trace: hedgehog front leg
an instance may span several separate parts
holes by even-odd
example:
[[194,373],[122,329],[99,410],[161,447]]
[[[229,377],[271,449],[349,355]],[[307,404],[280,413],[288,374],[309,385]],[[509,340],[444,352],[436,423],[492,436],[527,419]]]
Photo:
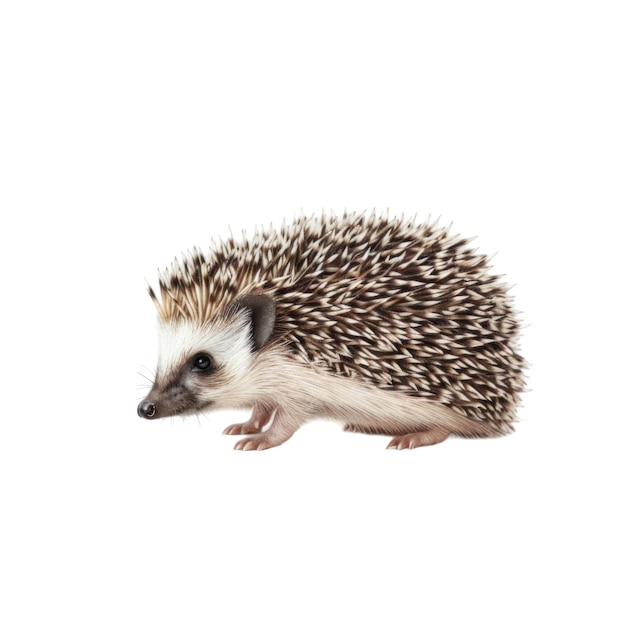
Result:
[[261,433],[263,429],[270,421],[275,409],[274,407],[268,407],[264,405],[256,405],[253,410],[251,417],[247,422],[233,424],[227,427],[223,432],[223,434],[230,435],[252,434]]
[[271,425],[265,432],[258,433],[242,439],[237,442],[235,446],[235,450],[262,450],[278,446],[288,440],[300,427],[306,421],[306,417],[288,414],[282,409],[278,407]]

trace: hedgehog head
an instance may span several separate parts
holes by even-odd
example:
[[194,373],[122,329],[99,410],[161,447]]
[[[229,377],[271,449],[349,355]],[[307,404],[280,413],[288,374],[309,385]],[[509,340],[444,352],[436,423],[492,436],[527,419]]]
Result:
[[[149,291],[158,311],[159,354],[155,379],[152,389],[138,407],[139,415],[148,419],[201,412],[212,409],[238,408],[253,403],[253,385],[246,384],[258,352],[267,345],[273,333],[275,318],[275,304],[272,298],[261,293],[240,295],[228,301],[220,302],[209,298],[209,291],[201,269],[196,266],[194,271],[189,272],[189,266],[181,266],[176,263],[171,270],[159,276],[160,299],[150,287]],[[242,394],[242,389],[248,389],[248,394]]]

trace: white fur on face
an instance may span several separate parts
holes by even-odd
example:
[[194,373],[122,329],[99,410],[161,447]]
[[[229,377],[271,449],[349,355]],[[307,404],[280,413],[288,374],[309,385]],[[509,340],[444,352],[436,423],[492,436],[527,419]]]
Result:
[[223,376],[229,380],[238,379],[244,376],[250,366],[251,356],[251,342],[249,324],[246,315],[241,313],[226,320],[215,320],[203,325],[198,325],[188,321],[175,321],[159,322],[159,352],[157,368],[157,376],[166,377],[176,372],[192,357],[200,352],[204,352],[210,355],[218,368],[222,368]]

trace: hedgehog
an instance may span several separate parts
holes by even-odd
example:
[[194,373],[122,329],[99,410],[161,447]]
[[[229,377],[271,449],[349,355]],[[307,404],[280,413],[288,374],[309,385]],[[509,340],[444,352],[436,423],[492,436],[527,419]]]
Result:
[[525,362],[518,350],[519,322],[507,286],[491,270],[487,257],[470,247],[471,240],[455,236],[436,222],[416,223],[416,219],[352,213],[300,217],[277,228],[257,229],[253,237],[214,242],[207,253],[194,248],[158,275],[158,293],[148,285],[149,294],[157,309],[159,345],[156,373],[151,390],[138,407],[139,416],[148,419],[226,409],[249,409],[250,419],[227,427],[223,434],[246,435],[234,445],[237,450],[263,450],[283,444],[307,421],[322,417],[341,422],[346,431],[391,436],[388,448],[403,449],[440,443],[451,435],[473,438],[503,435],[513,431],[524,382]]

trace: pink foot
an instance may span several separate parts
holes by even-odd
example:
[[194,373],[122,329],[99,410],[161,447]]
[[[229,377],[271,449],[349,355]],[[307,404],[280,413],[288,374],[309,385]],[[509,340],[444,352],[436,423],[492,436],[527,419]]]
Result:
[[422,446],[431,445],[442,442],[450,435],[450,431],[433,429],[434,430],[423,431],[395,437],[391,440],[386,449],[396,449],[400,450],[405,449],[411,449]]
[[243,423],[239,423],[233,424],[227,427],[223,432],[223,434],[228,435],[256,434],[261,432],[263,427],[262,425],[252,423],[250,421]]
[[269,409],[264,407],[255,408],[248,422],[233,424],[227,427],[223,432],[224,435],[256,434],[261,433],[263,429],[269,422],[273,413],[273,409]]
[[235,450],[241,450],[245,451],[258,450],[258,451],[271,448],[279,445],[283,442],[268,437],[262,434],[256,436],[248,437],[242,439],[237,442],[234,447]]
[[[278,446],[288,440],[305,421],[305,417],[299,416],[288,416],[278,407],[272,423],[266,431],[257,433],[242,439],[237,442],[235,446],[235,450],[262,450]],[[269,421],[270,413],[269,416],[264,415],[263,425]],[[255,414],[245,426],[254,423]]]

